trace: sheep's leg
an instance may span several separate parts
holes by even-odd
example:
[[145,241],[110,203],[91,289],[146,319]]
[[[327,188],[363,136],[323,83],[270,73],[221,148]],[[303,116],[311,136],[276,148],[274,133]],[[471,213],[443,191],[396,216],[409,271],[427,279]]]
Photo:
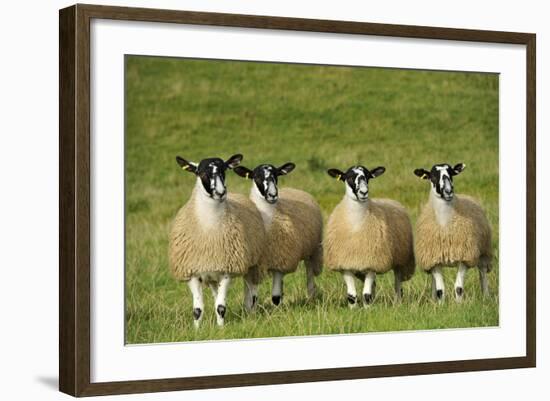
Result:
[[488,270],[487,266],[480,266],[479,269],[480,283],[482,294],[486,298],[489,294],[488,283],[488,279],[487,274]]
[[279,305],[282,300],[283,294],[283,273],[277,271],[273,271],[272,276],[273,274],[272,293],[272,300],[273,304],[278,305]]
[[460,263],[459,265],[454,287],[455,291],[455,297],[456,301],[460,303],[462,301],[464,292],[464,286],[465,278],[467,270],[467,266],[463,263]]
[[439,267],[434,267],[431,272],[435,283],[435,296],[437,300],[441,303],[444,299],[445,290],[444,285],[444,281],[443,277],[442,268],[438,266]]
[[309,260],[306,260],[305,263],[306,268],[307,286],[308,298],[312,299],[315,295],[316,294],[315,275],[315,270],[314,266],[312,266],[313,261]]
[[350,308],[355,308],[357,303],[357,295],[355,285],[355,281],[354,275],[352,272],[348,271],[344,271],[343,273],[343,277],[347,288],[347,296],[348,304]]
[[249,312],[253,310],[257,303],[258,297],[258,286],[247,276],[244,277],[245,306],[245,309]]
[[226,299],[229,286],[231,278],[228,274],[224,274],[221,278],[219,282],[217,296],[215,301],[216,309],[216,314],[217,322],[218,326],[223,326],[224,323],[224,319],[226,311]]
[[372,303],[374,299],[375,293],[375,285],[376,273],[372,271],[368,271],[365,280],[363,290],[364,306],[366,307]]
[[315,284],[314,278],[322,273],[323,265],[323,249],[320,243],[316,248],[312,255],[308,258],[304,260],[305,268],[306,266],[307,282],[307,286],[308,296],[310,299],[314,297],[317,291],[317,288]]
[[193,277],[189,280],[188,285],[192,294],[193,300],[193,310],[194,324],[197,329],[200,325],[200,322],[202,318],[204,309],[203,298],[202,285],[198,277]]
[[395,291],[396,301],[401,301],[403,295],[402,282],[402,276],[401,271],[399,268],[395,268],[397,269],[394,269],[394,285]]

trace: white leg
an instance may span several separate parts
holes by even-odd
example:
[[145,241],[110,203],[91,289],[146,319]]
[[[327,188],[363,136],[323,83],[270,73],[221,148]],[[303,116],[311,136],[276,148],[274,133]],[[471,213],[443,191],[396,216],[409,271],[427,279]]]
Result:
[[486,298],[489,294],[488,284],[487,271],[488,270],[487,266],[481,266],[483,267],[479,267],[480,283],[482,294]]
[[357,295],[355,285],[355,278],[352,272],[346,271],[343,272],[343,276],[347,289],[347,297],[348,303],[350,308],[354,308],[356,306],[357,302]]
[[279,305],[282,300],[283,294],[283,273],[275,271],[271,274],[273,275],[272,292],[272,301],[275,305]]
[[396,300],[401,301],[403,293],[402,285],[401,272],[401,271],[397,269],[395,270],[394,271],[394,284]]
[[463,298],[464,290],[464,286],[465,278],[467,270],[467,266],[465,264],[461,263],[459,265],[454,287],[455,291],[455,298],[457,302],[461,302]]
[[434,267],[431,272],[435,282],[435,292],[436,298],[440,303],[443,302],[445,293],[444,283],[442,269],[441,267]]
[[375,289],[375,285],[376,273],[371,271],[368,271],[366,275],[364,284],[363,291],[364,306],[366,307],[372,303],[374,299],[375,293],[374,294]]
[[435,276],[432,274],[430,274],[431,278],[432,297],[434,299],[436,299],[436,285]]
[[193,300],[193,308],[194,324],[197,329],[203,316],[204,307],[203,298],[202,285],[198,277],[193,277],[189,280],[188,285],[192,294]]
[[231,278],[228,274],[224,274],[221,278],[218,287],[218,291],[217,296],[215,302],[217,322],[218,326],[223,326],[224,322],[224,319],[226,311],[226,298]]
[[257,303],[258,297],[258,288],[257,284],[255,284],[250,280],[245,277],[244,281],[245,301],[245,309],[250,312],[254,309]]

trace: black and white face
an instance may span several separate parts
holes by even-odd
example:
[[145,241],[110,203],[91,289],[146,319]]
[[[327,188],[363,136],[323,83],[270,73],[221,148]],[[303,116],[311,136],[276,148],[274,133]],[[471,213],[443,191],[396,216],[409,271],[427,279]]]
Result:
[[423,179],[430,180],[434,195],[446,201],[451,201],[454,197],[453,176],[457,175],[465,169],[465,164],[461,163],[457,164],[453,167],[448,164],[444,163],[434,165],[429,171],[421,168],[414,170],[414,174]]
[[234,170],[236,174],[242,177],[253,180],[255,189],[259,194],[262,197],[270,204],[276,203],[278,199],[278,190],[277,186],[278,182],[278,177],[290,173],[295,167],[295,163],[286,163],[280,167],[276,167],[270,164],[262,164],[251,170],[243,166],[239,166]]
[[375,178],[383,174],[385,171],[385,167],[376,167],[375,169],[369,170],[363,166],[359,165],[350,167],[346,172],[336,169],[330,169],[327,171],[330,176],[342,181],[346,184],[346,193],[349,198],[355,201],[362,202],[366,202],[368,198],[369,192],[368,184],[370,179]]
[[242,155],[237,154],[224,161],[219,158],[209,158],[201,160],[199,164],[190,162],[177,155],[176,160],[180,167],[185,170],[193,173],[199,178],[205,193],[208,197],[221,202],[225,200],[227,196],[227,190],[225,182],[225,173],[227,169],[232,169],[238,166],[242,159]]

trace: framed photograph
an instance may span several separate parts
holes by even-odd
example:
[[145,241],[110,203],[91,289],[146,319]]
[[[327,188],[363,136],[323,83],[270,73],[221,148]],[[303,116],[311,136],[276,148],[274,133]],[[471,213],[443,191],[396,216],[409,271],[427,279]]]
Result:
[[60,391],[76,396],[149,392],[533,367],[536,363],[535,262],[535,34],[86,5],[75,5],[60,11]]

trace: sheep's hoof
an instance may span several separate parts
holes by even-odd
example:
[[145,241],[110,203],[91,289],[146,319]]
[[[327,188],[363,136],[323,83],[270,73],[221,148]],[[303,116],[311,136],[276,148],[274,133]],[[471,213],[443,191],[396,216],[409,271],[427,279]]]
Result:
[[276,295],[272,296],[272,301],[274,305],[278,306],[280,303],[282,299],[282,296],[277,296],[279,295],[275,296]]
[[365,305],[370,305],[373,301],[373,296],[374,295],[365,293],[364,295],[364,299]]
[[217,312],[219,316],[223,319],[225,315],[226,311],[226,307],[225,306],[220,304],[220,305],[217,306]]
[[256,295],[253,295],[252,298],[252,303],[251,307],[254,308],[256,306],[258,298]]
[[439,289],[436,292],[436,297],[438,301],[442,301],[443,299],[443,290]]
[[357,299],[357,297],[355,295],[347,294],[347,300],[350,307],[351,308],[352,308],[356,305]]
[[402,288],[400,288],[399,291],[396,291],[396,298],[399,300],[401,300],[403,297],[404,292]]
[[456,300],[457,302],[461,302],[464,294],[464,291],[462,287],[457,287],[455,288]]
[[202,314],[202,310],[199,308],[194,308],[193,311],[193,315],[195,320],[199,320]]

